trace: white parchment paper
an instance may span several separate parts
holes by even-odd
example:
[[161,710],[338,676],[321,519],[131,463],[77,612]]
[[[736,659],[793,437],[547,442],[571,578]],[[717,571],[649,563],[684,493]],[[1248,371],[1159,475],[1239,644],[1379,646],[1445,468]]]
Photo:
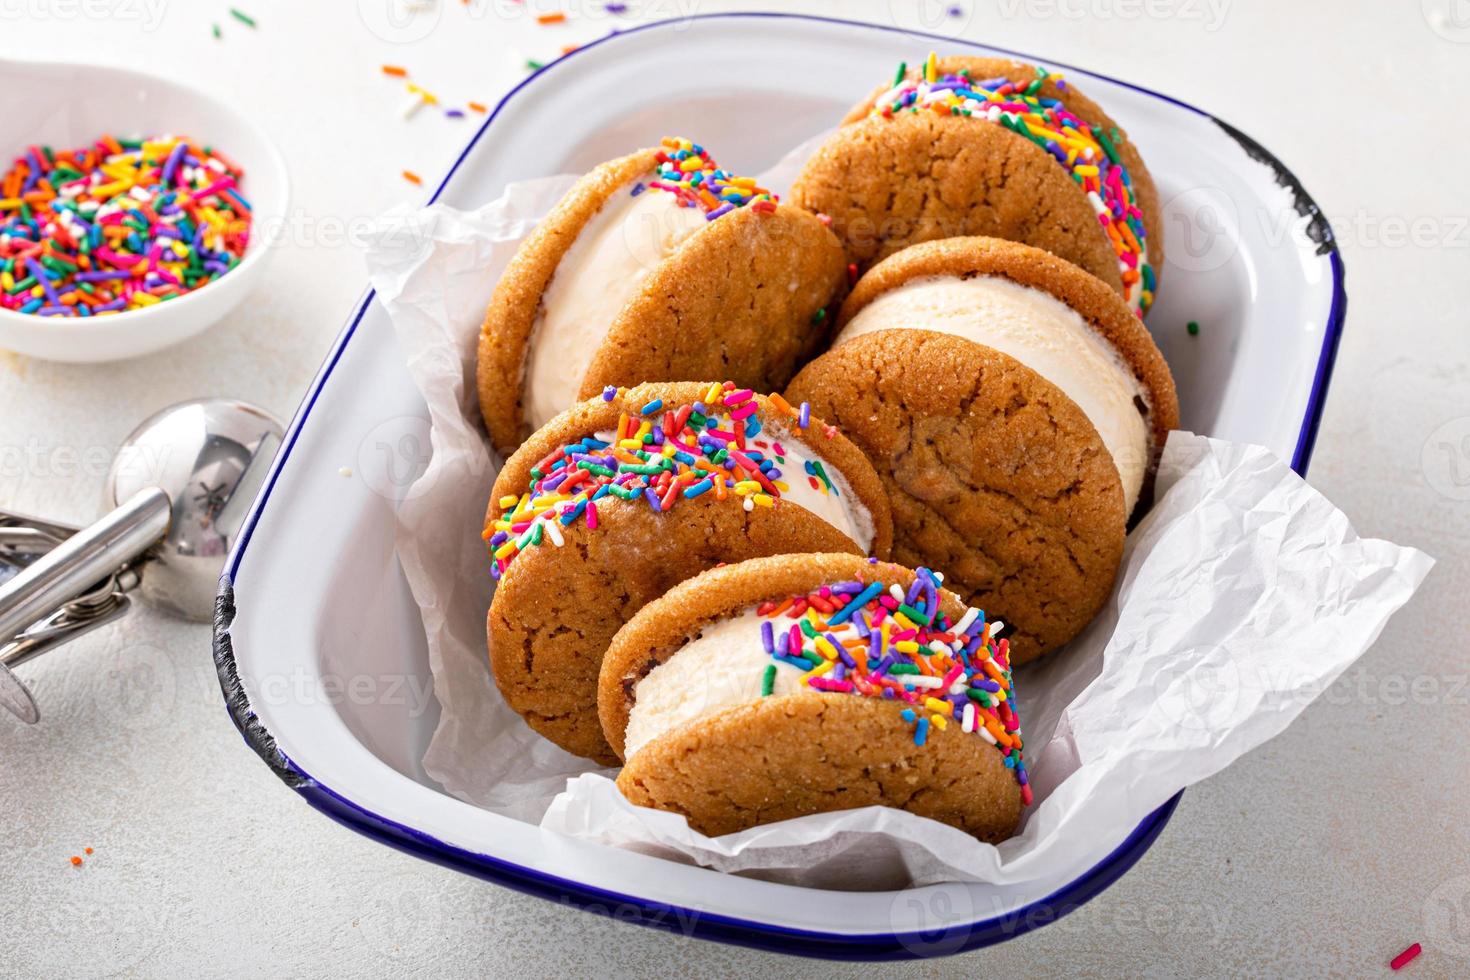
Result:
[[[1390,615],[1408,600],[1433,563],[1422,552],[1356,536],[1345,516],[1266,449],[1175,432],[1165,448],[1155,507],[1130,536],[1116,587],[1105,610],[1066,650],[1018,673],[1016,683],[1035,800],[1017,837],[996,847],[907,812],[879,807],[810,816],[715,839],[693,832],[681,816],[628,805],[605,771],[539,738],[502,702],[488,668],[484,626],[491,590],[486,554],[478,535],[496,469],[478,421],[473,358],[482,313],[496,280],[521,240],[575,179],[561,176],[512,185],[502,197],[469,214],[443,206],[390,212],[380,221],[368,251],[371,280],[394,325],[431,417],[432,456],[426,471],[399,506],[398,553],[424,619],[441,721],[423,761],[427,772],[454,795],[476,805],[571,835],[728,871],[820,887],[874,888],[953,881],[1018,882],[1058,876],[1099,852],[1099,842],[1120,843],[1145,815],[1187,785],[1210,776],[1280,731],[1375,641]],[[789,162],[768,178],[781,187]]]

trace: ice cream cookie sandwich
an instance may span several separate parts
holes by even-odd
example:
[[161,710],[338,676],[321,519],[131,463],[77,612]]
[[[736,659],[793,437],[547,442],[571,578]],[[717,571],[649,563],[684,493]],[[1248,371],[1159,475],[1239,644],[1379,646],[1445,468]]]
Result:
[[940,575],[842,554],[805,554],[757,559],[704,572],[642,608],[616,635],[602,665],[597,704],[608,741],[625,763],[616,783],[630,802],[684,814],[693,828],[712,837],[811,813],[884,805],[909,810],[995,843],[1012,835],[1030,796],[1006,640],[996,640],[984,615],[942,587]]
[[605,741],[595,707],[598,670],[611,637],[639,608],[685,579],[720,563],[776,554],[819,551],[887,556],[892,535],[888,503],[877,475],[862,453],[836,430],[773,395],[769,400],[735,384],[656,383],[610,390],[563,413],[532,435],[507,462],[494,487],[484,532],[498,583],[487,619],[491,667],[504,698],[535,730],[570,751],[611,765],[617,759]]
[[954,57],[939,59],[932,55],[916,70],[901,64],[893,79],[853,109],[837,131],[806,164],[791,191],[792,203],[827,216],[859,271],[912,243],[973,234],[998,237],[1041,247],[1085,269],[1119,292],[1139,316],[1150,306],[1164,259],[1158,193],[1134,144],[1101,108],[1058,75],[1031,65],[1001,59]]
[[504,456],[561,411],[611,385],[721,377],[758,390],[778,390],[827,337],[826,308],[846,282],[846,260],[835,236],[814,214],[780,202],[753,180],[719,168],[700,145],[671,137],[658,146],[602,164],[581,179],[523,243],[494,290],[479,341],[477,380],[481,409],[494,446]]

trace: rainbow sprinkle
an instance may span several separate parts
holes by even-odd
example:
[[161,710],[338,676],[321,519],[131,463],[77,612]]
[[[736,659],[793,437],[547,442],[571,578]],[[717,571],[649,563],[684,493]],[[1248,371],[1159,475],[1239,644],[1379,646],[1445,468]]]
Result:
[[28,146],[0,180],[0,307],[26,314],[87,317],[143,308],[181,296],[222,276],[238,264],[249,243],[252,206],[239,192],[243,171],[220,152],[173,135],[126,141],[103,135],[92,146],[58,152],[44,146]]
[[1118,258],[1127,301],[1141,317],[1153,302],[1156,276],[1147,260],[1146,233],[1132,180],[1114,145],[1122,138],[1115,128],[1110,134],[1095,128],[1068,110],[1060,100],[1039,94],[1048,77],[1064,92],[1066,87],[1060,76],[1038,67],[1036,79],[1026,84],[1017,83],[1008,78],[973,79],[967,71],[939,75],[936,55],[931,53],[921,70],[912,72],[901,62],[890,89],[875,99],[870,115],[889,119],[900,112],[925,112],[981,119],[1001,125],[1047,151],[1086,193]]
[[[718,167],[702,146],[683,138],[667,137],[661,140],[661,149],[657,157],[657,176],[646,184],[646,188],[674,194],[683,207],[697,207],[704,210],[707,220],[714,220],[736,209],[749,205],[753,211],[772,212],[779,198],[757,184],[753,178],[737,176]],[[641,184],[633,189],[634,195],[641,193],[645,186]]]
[[[597,503],[609,495],[628,502],[644,501],[655,513],[665,513],[681,501],[712,493],[717,500],[740,500],[745,510],[773,506],[790,487],[779,467],[786,465],[786,450],[778,440],[760,438],[764,425],[760,417],[761,401],[753,392],[728,382],[712,385],[700,401],[674,408],[657,399],[622,413],[609,440],[592,434],[556,450],[531,468],[531,484],[523,494],[503,496],[496,504],[501,513],[483,531],[494,557],[492,577],[498,579],[521,551],[541,545],[549,537],[555,547],[563,546],[562,529],[583,519],[590,531],[597,529]],[[765,399],[766,409],[805,428],[809,407],[795,408],[774,393]],[[839,493],[818,459],[805,466],[809,486],[826,496]],[[618,392],[604,390],[603,399],[610,401]]]
[[952,624],[939,604],[940,577],[921,567],[908,590],[895,583],[848,581],[758,606],[762,647],[772,660],[762,679],[762,695],[770,696],[781,671],[800,671],[800,683],[809,689],[897,701],[907,705],[899,716],[912,727],[915,744],[923,746],[934,730],[946,730],[952,723],[997,747],[1020,785],[1023,803],[1029,805],[1033,796],[1023,758],[1019,719],[1015,710],[1007,640],[994,638],[1001,624],[986,622],[983,611],[972,608]]

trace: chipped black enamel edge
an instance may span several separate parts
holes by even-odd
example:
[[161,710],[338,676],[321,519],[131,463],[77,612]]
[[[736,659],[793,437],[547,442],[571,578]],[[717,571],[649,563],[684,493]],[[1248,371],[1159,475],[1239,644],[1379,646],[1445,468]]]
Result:
[[275,740],[254,714],[240,680],[229,629],[236,615],[233,586],[229,578],[222,578],[216,600],[213,627],[212,648],[217,674],[229,714],[246,743],[282,781],[293,788],[301,788],[307,781],[289,766],[278,750]]
[[1243,149],[1251,159],[1267,167],[1273,172],[1276,182],[1287,189],[1292,195],[1294,209],[1299,215],[1308,219],[1306,231],[1311,241],[1316,244],[1316,255],[1328,255],[1337,252],[1337,245],[1333,231],[1325,215],[1299,179],[1282,161],[1253,138],[1220,118],[1211,116],[1212,120]]

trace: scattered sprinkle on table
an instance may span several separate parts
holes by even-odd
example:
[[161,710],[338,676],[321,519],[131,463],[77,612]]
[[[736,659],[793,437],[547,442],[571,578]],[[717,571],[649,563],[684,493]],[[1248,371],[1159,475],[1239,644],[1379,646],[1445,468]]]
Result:
[[93,855],[93,848],[89,846],[84,848],[84,853],[87,855]]
[[220,26],[217,22],[212,25],[212,35],[217,40],[222,38],[222,32]]
[[477,113],[484,114],[488,111],[486,106],[480,103],[471,101],[467,103],[468,108]]
[[414,172],[407,170],[401,172],[404,179],[417,186],[422,186],[422,178]]
[[566,22],[567,18],[565,12],[554,12],[536,16],[537,24],[546,25],[558,24]]
[[76,855],[72,855],[69,860],[72,866],[79,867],[83,865],[83,857]]
[[258,27],[257,22],[254,18],[235,7],[231,7],[229,10],[230,15],[238,21],[249,27],[254,28]]
[[526,68],[531,71],[537,71],[544,67],[544,63],[533,59],[528,59],[525,64]]
[[1191,336],[1197,336],[1200,331],[1200,326],[1198,322],[1192,320],[1187,323],[1187,333]]
[[26,146],[0,181],[0,308],[41,316],[86,317],[142,308],[185,295],[237,267],[251,239],[251,206],[239,191],[244,171],[215,148],[199,145],[186,137],[162,136],[133,140],[103,136],[87,147],[58,151],[39,145]]
[[1397,971],[1401,969],[1414,959],[1420,955],[1422,948],[1420,943],[1416,942],[1392,959],[1390,965],[1392,970]]
[[407,77],[407,71],[404,67],[384,64],[381,68],[383,74],[394,77],[403,78]]
[[962,7],[958,5],[953,5],[948,8],[947,13],[950,18],[959,18],[964,15],[964,11]]
[[625,13],[628,9],[626,3],[617,2],[609,3],[604,6],[604,10],[609,13],[617,15]]

